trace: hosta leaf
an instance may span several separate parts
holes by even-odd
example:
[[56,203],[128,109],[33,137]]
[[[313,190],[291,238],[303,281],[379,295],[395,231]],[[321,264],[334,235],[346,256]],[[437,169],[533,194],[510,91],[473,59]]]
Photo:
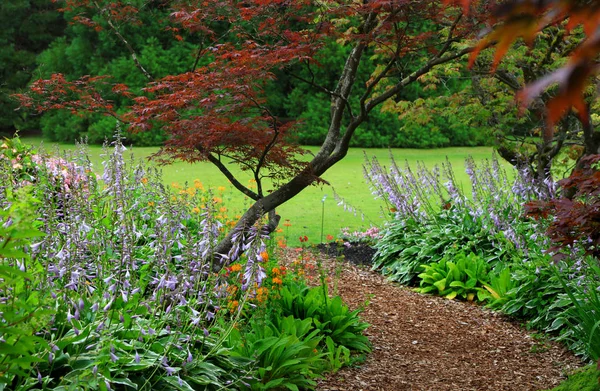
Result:
[[446,298],[452,300],[458,295],[458,292],[457,291],[453,291],[449,293],[450,294],[445,295]]
[[490,291],[491,296],[495,299],[500,299],[500,295],[491,287],[488,285],[484,285],[484,287],[489,293]]
[[433,285],[441,292],[445,290],[446,288],[446,279],[444,278],[440,280],[435,282]]

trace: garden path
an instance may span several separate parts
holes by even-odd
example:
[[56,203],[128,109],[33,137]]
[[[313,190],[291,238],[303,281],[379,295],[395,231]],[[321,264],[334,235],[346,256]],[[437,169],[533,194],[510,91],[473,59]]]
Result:
[[[329,270],[332,293],[337,279],[337,292],[351,308],[358,308],[368,301],[361,318],[372,325],[365,331],[373,345],[373,351],[360,366],[345,368],[319,382],[318,391],[382,391],[458,391],[469,390],[520,391],[549,389],[564,380],[564,373],[582,365],[580,361],[561,346],[534,335],[501,315],[472,304],[417,294],[410,289],[393,284],[377,273],[324,255],[317,255],[325,270]],[[284,258],[292,259],[298,255],[289,249]]]

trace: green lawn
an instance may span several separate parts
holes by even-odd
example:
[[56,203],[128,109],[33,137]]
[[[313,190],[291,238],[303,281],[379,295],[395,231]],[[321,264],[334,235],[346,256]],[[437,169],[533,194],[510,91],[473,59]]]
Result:
[[[321,217],[324,209],[324,225],[323,234],[337,236],[343,226],[353,229],[365,229],[372,225],[382,225],[386,214],[383,202],[374,199],[363,177],[362,165],[364,161],[364,153],[362,149],[355,148],[350,150],[346,158],[328,171],[323,177],[331,186],[310,187],[276,211],[282,216],[282,222],[287,219],[292,226],[281,225],[290,245],[299,245],[298,237],[305,234],[313,244],[321,241]],[[225,186],[224,201],[230,210],[241,212],[244,205],[248,205],[249,201],[230,185],[218,170],[209,163],[188,164],[184,162],[162,167],[164,183],[191,183],[196,179],[201,180],[206,187]],[[392,149],[396,162],[403,163],[405,159],[413,166],[418,159],[430,167],[443,162],[447,156],[454,167],[458,182],[467,182],[467,177],[464,171],[464,158],[470,154],[476,161],[492,157],[492,149],[484,146],[474,148],[450,148],[426,150],[402,149]],[[101,148],[97,146],[90,146],[89,153],[94,169],[101,173],[102,167]],[[383,166],[389,163],[389,149],[367,149],[367,156],[376,156]],[[74,150],[72,145],[42,143],[39,138],[29,138],[23,140],[36,145],[42,144],[48,150],[58,147],[62,150]],[[145,159],[158,149],[151,147],[129,148],[136,159]],[[334,191],[358,211],[356,216],[339,206],[333,196]],[[246,174],[241,183],[251,178]],[[312,152],[317,149],[311,147]]]

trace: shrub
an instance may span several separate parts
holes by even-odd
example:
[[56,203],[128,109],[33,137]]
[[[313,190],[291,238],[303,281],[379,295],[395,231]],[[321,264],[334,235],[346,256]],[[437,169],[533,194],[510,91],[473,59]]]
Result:
[[445,297],[449,299],[453,299],[457,297],[471,301],[476,298],[483,302],[484,296],[477,294],[484,291],[483,286],[488,283],[488,272],[489,266],[484,260],[472,253],[468,255],[461,253],[456,256],[451,258],[445,257],[438,262],[423,266],[424,272],[418,275],[421,280],[420,287],[415,290],[420,293],[434,293]]
[[234,355],[243,358],[251,358],[254,365],[253,372],[255,378],[246,377],[240,384],[246,388],[257,390],[279,389],[286,388],[290,390],[307,389],[313,389],[316,384],[314,380],[323,369],[325,362],[317,351],[317,347],[322,338],[317,330],[311,327],[312,319],[296,319],[292,315],[273,322],[267,322],[251,321],[243,334],[235,328],[230,334],[226,345],[231,349]]
[[300,319],[312,318],[314,328],[319,330],[323,335],[332,339],[336,346],[343,346],[351,350],[362,352],[370,352],[370,344],[366,336],[361,333],[368,327],[367,323],[361,321],[358,316],[359,310],[350,311],[348,307],[344,305],[340,297],[328,298],[325,287],[309,288],[302,284],[295,283],[282,288],[277,305],[281,310],[282,316],[293,316]]
[[[268,239],[256,225],[244,235],[234,235],[234,245],[227,257],[239,260],[216,274],[212,272],[213,248],[229,224],[220,199],[197,180],[191,187],[165,187],[158,172],[123,157],[125,147],[119,142],[105,149],[102,178],[94,176],[85,155],[48,157],[20,144],[18,140],[7,140],[0,150],[0,330],[1,335],[0,388],[19,389],[153,389],[206,390],[250,387],[254,389],[314,387],[314,378],[326,370],[334,370],[349,361],[350,349],[360,348],[369,341],[360,333],[366,325],[337,298],[327,299],[314,318],[275,317],[283,312],[273,304],[279,303],[281,286],[291,281],[283,267],[264,268],[269,262]],[[249,306],[260,311],[245,311]]]

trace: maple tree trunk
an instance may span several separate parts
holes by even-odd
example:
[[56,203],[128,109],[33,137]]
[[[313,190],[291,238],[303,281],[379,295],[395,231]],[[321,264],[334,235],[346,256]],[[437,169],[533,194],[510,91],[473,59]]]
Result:
[[[232,238],[235,232],[248,229],[267,213],[269,214],[269,223],[263,227],[263,233],[270,233],[275,230],[279,222],[279,216],[274,213],[275,208],[281,205],[294,197],[317,180],[329,168],[346,156],[349,146],[349,141],[356,128],[366,119],[368,112],[364,110],[347,125],[344,132],[341,132],[343,115],[347,105],[348,98],[354,84],[359,64],[365,48],[365,44],[361,43],[355,46],[347,58],[344,68],[331,101],[331,119],[327,135],[319,151],[305,169],[285,184],[264,197],[256,201],[244,214],[233,229],[219,242],[214,251],[215,257],[212,271],[217,272],[225,266],[226,258],[222,256],[227,254],[233,245]],[[364,28],[368,29],[373,22],[367,19]]]

